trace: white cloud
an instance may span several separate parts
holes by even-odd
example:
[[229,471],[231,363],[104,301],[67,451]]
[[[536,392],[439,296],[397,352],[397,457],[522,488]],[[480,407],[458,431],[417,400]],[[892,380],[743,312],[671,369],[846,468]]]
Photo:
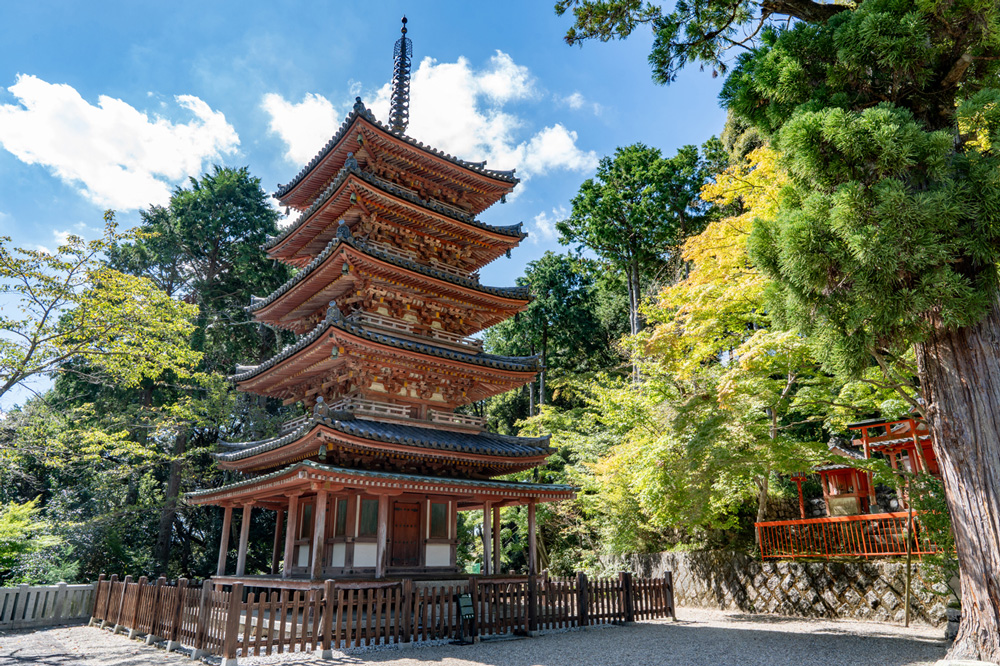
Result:
[[563,103],[564,103],[572,109],[577,110],[581,109],[585,105],[586,101],[583,95],[577,91],[568,96],[562,98]]
[[[407,134],[442,151],[473,161],[487,160],[489,168],[502,169],[516,168],[521,179],[559,169],[585,172],[596,168],[598,157],[593,151],[583,151],[577,145],[578,135],[559,123],[539,130],[529,129],[524,118],[504,108],[508,103],[538,101],[543,99],[528,68],[516,64],[508,54],[498,51],[483,68],[475,69],[464,56],[451,63],[424,58],[412,75],[410,117]],[[290,103],[274,93],[264,96],[263,107],[271,116],[271,129],[282,137],[288,148],[286,156],[300,166],[312,158],[332,135],[344,115],[337,115],[335,105],[322,96],[311,94],[298,104]],[[388,121],[391,89],[388,83],[368,97],[368,106],[381,121]]]
[[537,244],[541,241],[552,241],[556,240],[558,233],[555,226],[557,222],[564,220],[570,215],[565,207],[560,207],[551,209],[551,217],[549,212],[544,211],[536,215],[533,219],[533,223],[529,233],[530,238]]
[[286,145],[285,159],[301,167],[314,157],[334,133],[348,111],[340,111],[326,98],[318,94],[308,93],[302,101],[297,103],[286,101],[280,94],[268,93],[263,98],[262,107],[271,117],[269,129],[280,136]]
[[152,203],[163,204],[169,200],[171,185],[199,174],[206,162],[234,152],[239,144],[238,135],[221,112],[214,111],[202,100],[189,94],[175,97],[176,104],[194,117],[187,122],[175,123],[163,117],[150,116],[121,100],[102,95],[95,106],[86,101],[73,87],[66,84],[51,84],[32,75],[19,75],[15,84],[7,89],[18,99],[18,104],[0,105],[0,144],[24,163],[45,165],[60,179],[79,188],[81,193],[96,204],[123,210],[142,208]]
[[39,244],[37,245],[36,246],[36,250],[45,254],[53,255],[54,253],[47,247],[43,245]]
[[72,232],[66,231],[54,230],[53,235],[55,239],[58,246],[62,246],[66,244]]

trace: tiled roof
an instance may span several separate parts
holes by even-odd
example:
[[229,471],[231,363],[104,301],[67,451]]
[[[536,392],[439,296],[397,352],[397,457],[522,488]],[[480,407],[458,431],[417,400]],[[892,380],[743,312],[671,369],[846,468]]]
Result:
[[341,468],[325,465],[311,461],[304,461],[288,467],[265,475],[255,477],[213,489],[204,489],[187,493],[185,497],[194,497],[211,494],[247,486],[252,486],[284,475],[293,474],[301,470],[307,469],[379,479],[392,480],[404,482],[420,482],[517,491],[518,490],[530,490],[556,492],[573,492],[577,488],[562,484],[545,484],[521,482],[478,480],[444,477],[435,477],[384,472]]
[[404,134],[393,129],[377,120],[372,112],[366,108],[358,96],[353,108],[339,129],[314,158],[287,184],[278,186],[278,190],[275,194],[276,198],[283,197],[295,187],[344,137],[354,120],[361,116],[389,134],[423,151],[445,159],[459,166],[481,174],[513,185],[520,181],[514,176],[515,170],[495,170],[485,168],[485,162],[472,162],[461,159],[433,148],[411,138]]
[[269,439],[243,443],[224,443],[228,447],[240,447],[232,451],[215,454],[218,459],[226,461],[240,460],[273,450],[294,442],[306,436],[315,428],[322,425],[342,433],[374,441],[435,450],[507,457],[534,457],[550,454],[552,450],[549,445],[549,437],[529,438],[512,437],[488,432],[468,433],[435,429],[403,424],[356,419],[350,414],[332,413],[326,416],[318,413],[305,421],[300,427],[285,435]]
[[331,305],[325,319],[321,322],[309,333],[303,336],[294,344],[290,345],[260,365],[252,366],[238,366],[237,374],[228,377],[232,382],[244,381],[289,358],[318,339],[330,328],[338,328],[360,337],[389,346],[456,361],[504,370],[527,372],[540,371],[540,356],[522,357],[502,356],[483,353],[471,354],[404,339],[381,333],[370,332],[363,327],[345,320],[336,305]]
[[312,261],[266,298],[259,298],[252,301],[251,305],[245,308],[249,312],[257,311],[269,305],[291,289],[324,263],[340,244],[344,243],[380,260],[444,281],[500,297],[525,300],[529,298],[531,290],[527,287],[494,287],[482,285],[476,280],[457,276],[419,263],[394,256],[361,240],[350,237],[349,230],[345,233],[338,231],[338,236],[331,240],[323,251]]

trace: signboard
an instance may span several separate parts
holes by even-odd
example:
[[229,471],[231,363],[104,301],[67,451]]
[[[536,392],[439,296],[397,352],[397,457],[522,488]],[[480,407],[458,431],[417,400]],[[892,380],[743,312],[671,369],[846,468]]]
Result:
[[459,615],[463,620],[473,618],[474,614],[474,610],[472,600],[470,594],[462,594],[457,596]]

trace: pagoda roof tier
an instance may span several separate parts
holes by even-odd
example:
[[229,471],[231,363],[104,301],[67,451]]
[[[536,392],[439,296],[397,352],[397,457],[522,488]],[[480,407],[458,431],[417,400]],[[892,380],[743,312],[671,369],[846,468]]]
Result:
[[338,234],[314,260],[266,298],[254,300],[247,310],[259,321],[300,334],[306,332],[325,311],[333,299],[346,310],[345,298],[358,299],[360,283],[365,284],[370,279],[376,284],[381,282],[390,289],[409,292],[419,300],[446,301],[468,312],[462,335],[469,335],[500,322],[522,310],[529,302],[530,296],[528,287],[493,287],[482,285],[475,279],[462,277],[403,258],[362,240],[354,239],[346,225],[341,224]]
[[[311,406],[314,396],[321,395],[324,390],[351,380],[362,381],[361,392],[367,391],[367,381],[376,381],[384,386],[389,373],[397,373],[399,386],[462,385],[461,398],[446,399],[442,394],[436,402],[443,407],[465,404],[518,387],[529,381],[541,369],[539,357],[514,357],[465,352],[376,332],[345,319],[336,305],[331,305],[325,318],[311,332],[270,359],[257,366],[237,366],[237,374],[230,377],[241,390],[282,399],[286,404],[304,399]],[[331,395],[342,394],[342,388],[327,391]],[[383,394],[390,399],[397,399],[398,392]],[[432,390],[426,397],[417,399],[432,400]]]
[[307,208],[277,236],[268,240],[264,247],[270,257],[299,267],[311,259],[334,237],[339,221],[346,215],[360,220],[365,212],[382,217],[385,222],[460,248],[470,247],[468,271],[476,270],[516,247],[527,235],[523,230],[523,224],[497,226],[484,223],[462,210],[436,201],[423,198],[413,191],[362,170],[352,158],[323,189]]
[[380,167],[403,171],[422,180],[429,187],[450,190],[463,201],[469,211],[481,212],[503,197],[519,182],[512,170],[506,171],[487,169],[484,162],[470,162],[439,151],[383,124],[357,98],[354,107],[339,129],[320,151],[289,183],[279,186],[274,195],[282,204],[301,210],[309,205],[353,154],[362,163],[377,162]]
[[459,509],[480,508],[484,500],[493,502],[495,506],[510,506],[527,504],[531,502],[547,502],[574,498],[576,488],[567,485],[451,478],[341,468],[308,461],[304,461],[278,471],[216,488],[190,492],[185,495],[186,503],[196,505],[218,505],[237,504],[252,501],[258,506],[267,506],[270,501],[282,508],[287,504],[287,495],[303,491],[323,489],[330,493],[348,490],[377,494],[419,493],[429,495],[445,495],[458,499]]
[[229,451],[215,454],[220,467],[248,472],[270,469],[306,458],[317,456],[336,459],[341,464],[365,461],[365,466],[401,471],[407,467],[417,467],[424,471],[446,471],[472,477],[490,477],[529,469],[542,463],[553,450],[549,445],[549,437],[521,438],[485,432],[470,433],[362,419],[351,413],[329,410],[324,407],[288,434],[264,440],[242,443],[222,443]]

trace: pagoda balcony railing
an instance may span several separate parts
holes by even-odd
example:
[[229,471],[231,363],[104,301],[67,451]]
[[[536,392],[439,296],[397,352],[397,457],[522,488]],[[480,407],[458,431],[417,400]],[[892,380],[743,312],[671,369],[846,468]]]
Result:
[[482,417],[454,413],[444,412],[436,410],[429,410],[429,420],[436,423],[477,427],[482,428],[486,423],[486,419]]
[[346,411],[364,415],[411,419],[412,415],[409,407],[361,398],[349,397],[340,400],[330,405],[330,409],[336,411]]
[[366,241],[366,244],[379,250],[391,256],[408,261],[416,261],[417,259],[415,253],[384,243],[373,241]]
[[282,423],[279,427],[278,435],[282,436],[294,431],[306,422],[310,417],[308,414]]
[[918,556],[937,553],[940,548],[923,537],[918,513],[911,516],[908,512],[826,517],[811,519],[759,522],[755,524],[759,539],[762,559],[830,558],[835,557],[881,557],[906,555],[908,539],[911,553]]
[[451,344],[470,348],[471,353],[481,352],[483,348],[482,340],[468,336],[462,336],[438,329],[431,329],[427,335],[417,334],[413,324],[399,319],[375,313],[359,311],[351,315],[351,319],[364,325],[370,325],[406,334],[429,338]]
[[430,262],[430,266],[434,269],[440,271],[459,277],[459,278],[470,279],[478,283],[479,281],[479,277],[478,273],[472,273],[440,262],[433,259]]

